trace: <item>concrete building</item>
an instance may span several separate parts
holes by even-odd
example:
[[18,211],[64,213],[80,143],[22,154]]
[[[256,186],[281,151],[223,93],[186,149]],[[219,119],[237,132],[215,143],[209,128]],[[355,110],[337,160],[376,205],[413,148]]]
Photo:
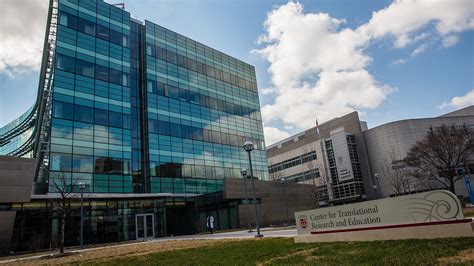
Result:
[[284,178],[285,182],[293,182],[317,185],[318,191],[317,196],[321,205],[338,204],[363,200],[373,197],[371,175],[363,132],[366,128],[366,124],[360,121],[356,111],[340,118],[334,119],[322,124],[317,128],[315,127],[267,147],[267,151],[270,179],[277,180]]
[[[400,161],[406,157],[407,153],[416,142],[422,140],[430,130],[444,125],[449,126],[466,126],[474,129],[474,106],[470,106],[438,117],[430,118],[410,119],[397,121],[378,126],[367,130],[363,132],[372,173],[378,177],[379,192],[381,197],[388,197],[397,194],[397,184],[393,183],[398,181],[393,179],[393,174],[389,172],[394,168],[405,167]],[[421,181],[407,176],[406,181],[406,185],[402,186],[403,193],[408,193],[427,190],[440,186],[432,181]],[[459,195],[467,196],[465,184],[461,180],[456,183],[456,190]],[[473,165],[469,164],[468,168],[473,169]],[[471,174],[471,181],[474,176]],[[471,169],[470,173],[474,173]]]
[[[379,197],[390,197],[401,192],[394,193],[393,181],[385,169],[394,169],[400,166],[401,161],[416,142],[424,138],[430,129],[446,125],[474,127],[474,105],[437,117],[431,118],[411,119],[392,122],[371,129],[367,129],[367,124],[360,120],[356,112],[334,119],[312,128],[269,146],[267,151],[270,179],[275,180],[283,179],[289,182],[312,184],[317,187],[315,194],[321,198],[321,205],[346,203]],[[406,178],[402,193],[412,193],[436,188],[440,185],[430,181],[422,182],[413,178]],[[457,193],[461,195],[467,196],[466,188],[462,180],[456,183]],[[468,165],[472,172],[473,165]]]

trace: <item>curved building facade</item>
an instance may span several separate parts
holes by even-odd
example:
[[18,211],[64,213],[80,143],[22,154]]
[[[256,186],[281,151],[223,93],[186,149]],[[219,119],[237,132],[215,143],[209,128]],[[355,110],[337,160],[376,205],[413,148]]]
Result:
[[[443,126],[464,126],[474,128],[474,106],[471,106],[439,117],[402,120],[389,123],[364,131],[363,133],[369,158],[370,166],[373,175],[378,176],[378,186],[380,190],[380,196],[385,197],[393,196],[396,192],[395,187],[401,186],[402,193],[410,193],[432,189],[440,185],[433,182],[421,182],[416,179],[407,177],[406,184],[396,184],[397,180],[394,180],[393,174],[389,172],[385,173],[389,169],[400,171],[396,168],[405,168],[401,160],[405,157],[412,146],[418,141],[422,140],[428,133],[431,129]],[[461,180],[456,183],[456,191],[463,195],[467,196],[466,189],[464,184]]]
[[0,128],[0,155],[14,156],[19,157],[26,157],[31,158],[33,157],[34,131],[35,125],[36,111],[35,106],[32,106],[23,114],[18,118],[4,126],[5,127]]

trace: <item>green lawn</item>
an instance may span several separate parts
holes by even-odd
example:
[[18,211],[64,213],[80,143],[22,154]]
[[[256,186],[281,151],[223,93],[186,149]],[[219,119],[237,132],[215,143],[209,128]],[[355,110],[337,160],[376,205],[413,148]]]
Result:
[[[151,253],[146,255],[115,258],[105,261],[93,262],[97,264],[115,265],[119,264],[150,265],[261,265],[315,264],[348,265],[360,264],[371,265],[428,265],[439,264],[438,259],[455,256],[463,251],[465,257],[469,256],[471,260],[460,264],[470,265],[474,264],[474,238],[459,238],[428,240],[409,240],[387,241],[298,244],[293,244],[293,239],[287,238],[265,238],[256,240],[238,240],[222,244],[202,247]],[[450,260],[449,264],[459,262],[459,260]]]
[[464,208],[464,211],[463,209],[465,217],[474,217],[474,208],[470,207],[472,208]]

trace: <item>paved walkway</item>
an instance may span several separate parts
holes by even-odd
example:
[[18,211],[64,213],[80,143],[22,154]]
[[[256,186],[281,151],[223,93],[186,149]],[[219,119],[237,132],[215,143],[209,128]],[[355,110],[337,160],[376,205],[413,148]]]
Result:
[[[250,233],[246,230],[242,230],[240,231],[236,231],[220,233],[210,234],[185,235],[181,236],[165,237],[141,241],[130,242],[122,244],[118,243],[113,245],[107,245],[96,247],[82,249],[82,250],[74,248],[67,248],[66,252],[80,253],[82,252],[98,250],[120,246],[139,245],[149,243],[182,240],[208,240],[237,239],[254,238],[257,233],[255,229]],[[288,227],[286,228],[261,228],[261,234],[265,237],[292,237],[296,236],[296,227]],[[20,255],[17,257],[13,256],[2,259],[0,257],[0,264],[15,263],[27,260],[41,258],[53,255],[58,253],[58,251],[53,251],[49,252],[45,252],[41,254],[32,254],[31,256],[25,255]]]
[[[189,235],[170,237],[160,238],[151,240],[149,241],[178,240],[182,240],[205,239],[222,239],[245,238],[254,238],[257,233],[255,229],[250,234],[246,229],[241,231],[236,231],[221,233],[210,234],[198,235]],[[262,228],[261,233],[264,237],[292,237],[296,236],[296,228],[284,229]]]

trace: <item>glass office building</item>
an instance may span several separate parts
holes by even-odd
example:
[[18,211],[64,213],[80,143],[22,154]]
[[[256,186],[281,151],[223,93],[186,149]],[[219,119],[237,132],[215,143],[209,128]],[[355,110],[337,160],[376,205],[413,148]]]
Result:
[[[13,204],[10,208],[17,211],[14,238],[18,247],[33,237],[45,239],[43,243],[56,241],[58,218],[55,209],[57,193],[64,189],[71,192],[79,192],[78,182],[86,183],[86,199],[85,242],[90,243],[146,238],[197,232],[205,229],[205,217],[211,212],[217,219],[219,229],[236,227],[236,203],[223,198],[223,179],[228,178],[240,178],[240,168],[248,168],[248,157],[241,144],[250,139],[256,147],[252,153],[254,176],[262,180],[268,180],[267,162],[254,67],[232,57],[149,21],[141,22],[131,18],[127,11],[99,0],[51,0],[37,103],[15,124],[1,129],[0,154],[34,157],[39,160],[32,203]],[[67,220],[66,243],[78,244],[78,203],[72,200]],[[26,130],[16,130],[22,133],[12,137],[15,127],[28,120]]]

